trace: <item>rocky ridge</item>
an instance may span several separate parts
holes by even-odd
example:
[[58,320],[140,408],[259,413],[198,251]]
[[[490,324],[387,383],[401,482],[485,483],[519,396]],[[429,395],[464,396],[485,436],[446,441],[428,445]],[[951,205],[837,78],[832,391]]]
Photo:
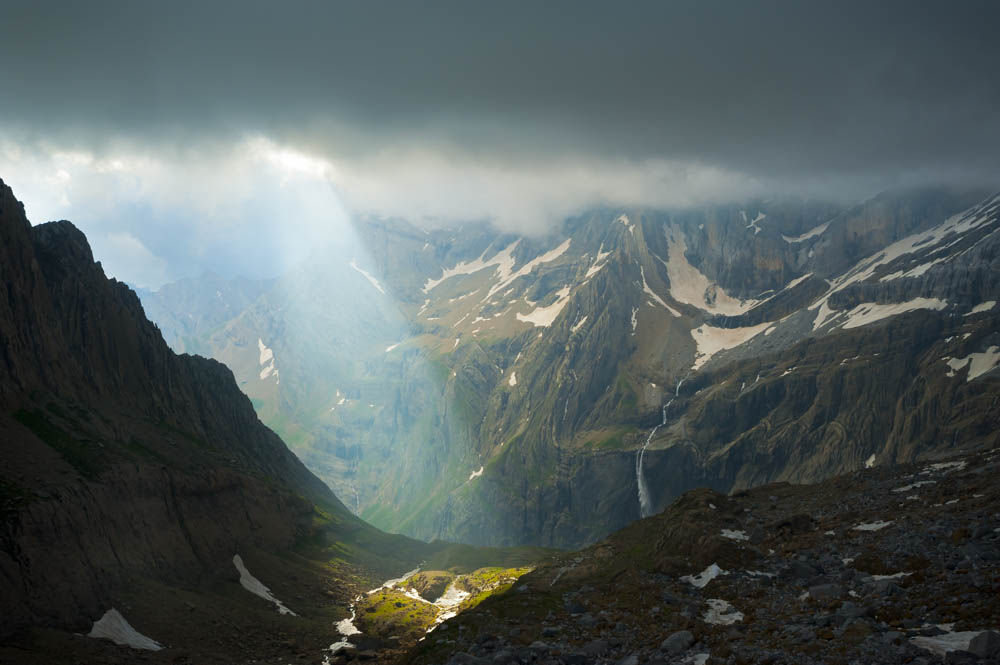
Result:
[[1000,497],[994,480],[1000,469],[1000,448],[933,461],[859,471],[814,485],[773,484],[725,495],[703,488],[683,494],[662,513],[634,523],[589,548],[559,557],[525,576],[508,592],[445,624],[410,655],[406,663],[462,665],[494,664],[759,663],[1000,663],[1000,525]]

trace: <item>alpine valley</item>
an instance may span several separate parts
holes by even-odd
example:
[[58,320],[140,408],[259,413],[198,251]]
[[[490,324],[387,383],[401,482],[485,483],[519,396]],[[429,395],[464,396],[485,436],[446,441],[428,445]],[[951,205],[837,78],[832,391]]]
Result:
[[520,238],[483,224],[425,230],[402,219],[361,218],[352,242],[316,250],[310,260],[278,279],[262,282],[206,276],[139,293],[146,310],[175,351],[208,355],[228,365],[260,416],[355,513],[377,527],[423,540],[442,539],[486,545],[585,546],[638,519],[659,512],[685,491],[701,486],[727,493],[778,481],[813,483],[862,468],[885,467],[1000,444],[1000,306],[1000,197],[993,192],[926,188],[890,191],[849,207],[804,200],[759,200],[681,209],[596,209],[566,220],[547,235]]

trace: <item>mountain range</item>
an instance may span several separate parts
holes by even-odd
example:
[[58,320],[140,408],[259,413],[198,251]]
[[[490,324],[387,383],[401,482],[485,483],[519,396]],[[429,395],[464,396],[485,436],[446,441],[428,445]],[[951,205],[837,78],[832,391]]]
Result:
[[705,485],[723,493],[777,481],[809,483],[854,470],[910,462],[924,457],[997,444],[1000,347],[1000,197],[988,192],[925,188],[886,192],[853,206],[790,199],[758,200],[673,210],[597,209],[567,220],[540,236],[516,236],[482,223],[426,230],[401,219],[359,219],[354,247],[317,253],[293,272],[271,281],[191,279],[140,294],[144,306],[175,349],[209,355],[230,367],[259,414],[355,513],[380,528],[427,540],[438,538],[488,545],[583,546],[665,506],[686,490]]

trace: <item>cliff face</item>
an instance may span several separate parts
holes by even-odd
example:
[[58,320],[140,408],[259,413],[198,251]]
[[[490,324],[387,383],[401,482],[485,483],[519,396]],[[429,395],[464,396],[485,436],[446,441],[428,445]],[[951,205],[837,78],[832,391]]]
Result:
[[191,584],[232,577],[232,554],[254,548],[278,553],[311,534],[316,505],[335,521],[360,528],[327,487],[306,469],[275,434],[261,424],[249,400],[238,390],[230,370],[215,360],[174,354],[145,316],[137,296],[123,284],[106,279],[83,234],[67,221],[31,226],[10,189],[0,181],[0,556],[0,613],[4,635],[28,624],[84,629],[114,602],[117,593],[128,580],[139,577],[175,584]]

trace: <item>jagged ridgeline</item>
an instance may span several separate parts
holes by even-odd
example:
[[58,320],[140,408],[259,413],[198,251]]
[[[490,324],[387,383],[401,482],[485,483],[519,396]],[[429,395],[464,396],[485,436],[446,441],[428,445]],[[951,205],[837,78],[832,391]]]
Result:
[[[722,492],[776,480],[811,482],[866,466],[894,464],[937,451],[996,442],[1000,313],[1000,200],[988,192],[920,189],[891,192],[850,207],[802,201],[756,201],[672,211],[596,210],[565,222],[543,237],[516,237],[482,226],[424,231],[402,220],[368,219],[357,223],[360,249],[352,255],[324,254],[274,283],[262,284],[190,280],[142,296],[177,348],[197,349],[229,364],[261,415],[355,511],[379,526],[427,539],[438,537],[488,544],[583,545],[663,506],[686,489],[706,485]],[[185,307],[203,301],[212,303],[185,316]],[[239,309],[224,321],[211,316]]]
[[[130,288],[105,276],[82,233],[65,220],[32,227],[10,189],[0,181],[0,536],[0,660],[44,663],[71,659],[99,662],[116,648],[109,642],[74,636],[70,631],[86,633],[103,616],[93,631],[149,647],[168,646],[172,658],[196,655],[198,662],[239,662],[311,651],[315,661],[338,636],[334,624],[347,616],[355,595],[426,560],[443,559],[453,576],[505,561],[512,553],[461,549],[462,561],[446,543],[427,544],[383,533],[361,521],[259,420],[249,399],[237,387],[231,371],[219,361],[171,352]],[[531,554],[515,553],[516,565],[529,564]]]

